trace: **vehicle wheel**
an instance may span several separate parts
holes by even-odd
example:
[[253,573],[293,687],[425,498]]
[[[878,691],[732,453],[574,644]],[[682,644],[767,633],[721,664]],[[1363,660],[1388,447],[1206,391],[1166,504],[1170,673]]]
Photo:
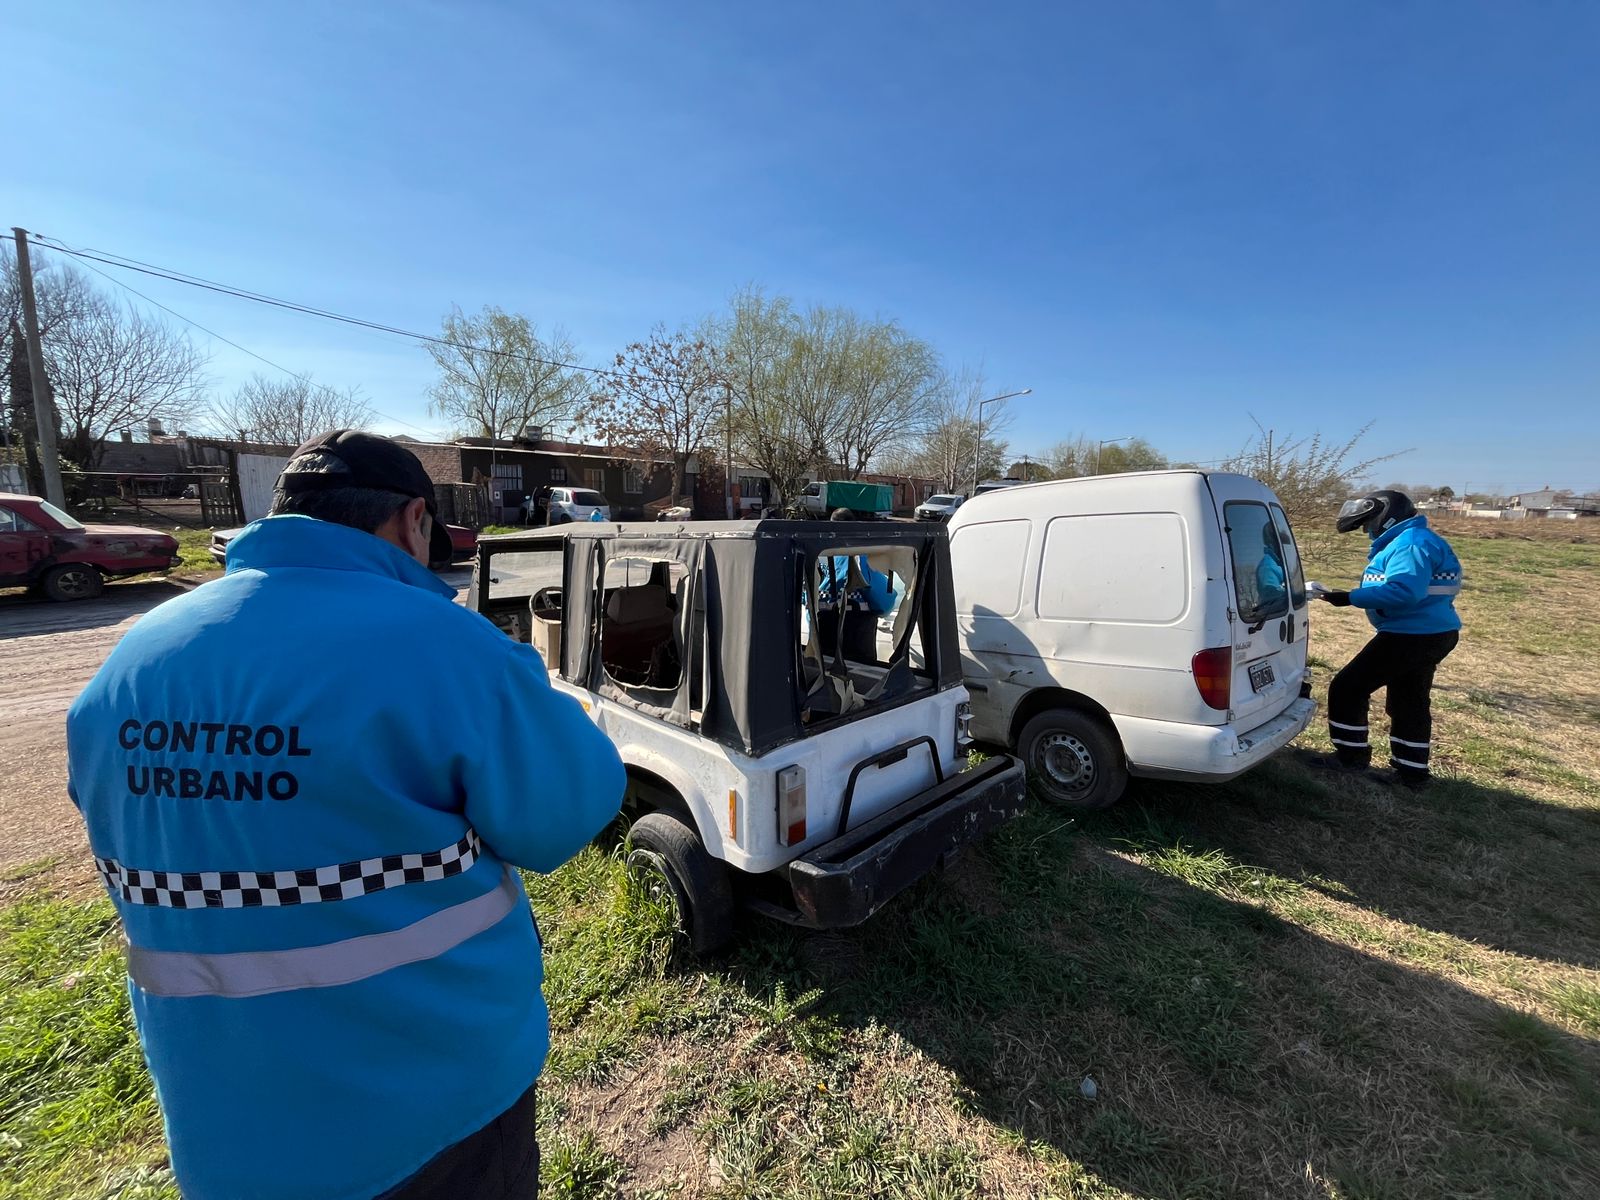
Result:
[[726,865],[710,856],[693,829],[676,817],[663,812],[650,812],[636,819],[628,834],[627,868],[648,885],[661,886],[673,901],[678,915],[678,924],[696,955],[707,955],[723,947],[732,938],[734,918],[733,892]]
[[1091,811],[1106,808],[1122,797],[1129,777],[1118,740],[1102,721],[1076,709],[1058,708],[1036,715],[1023,728],[1017,742],[1017,751],[1046,801],[1071,811]]
[[574,519],[570,514],[562,514],[556,518],[555,524],[562,525],[572,523]]
[[40,586],[44,594],[52,600],[63,601],[90,599],[100,594],[103,589],[103,580],[98,570],[92,565],[80,563],[70,563],[53,567],[41,577]]

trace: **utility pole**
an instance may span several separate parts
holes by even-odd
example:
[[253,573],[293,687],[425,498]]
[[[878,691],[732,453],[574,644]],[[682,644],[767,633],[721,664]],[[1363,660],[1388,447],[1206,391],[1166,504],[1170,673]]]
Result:
[[57,440],[58,420],[45,371],[26,230],[14,226],[19,278],[39,455],[45,486],[45,499],[59,508],[66,504],[60,473]]

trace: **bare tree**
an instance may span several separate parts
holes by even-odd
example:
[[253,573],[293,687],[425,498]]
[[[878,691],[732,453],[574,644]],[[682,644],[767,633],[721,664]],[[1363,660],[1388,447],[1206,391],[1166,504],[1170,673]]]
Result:
[[[55,255],[38,255],[35,251],[34,266],[35,299],[41,338],[47,337],[59,326],[84,317],[99,298],[91,281],[72,266],[55,261]],[[14,250],[9,239],[0,241],[0,328],[11,330],[14,321],[20,326],[22,316],[21,289]]]
[[181,425],[199,412],[207,355],[195,348],[186,336],[136,310],[123,307],[102,296],[91,296],[80,312],[56,324],[44,342],[46,369],[52,381],[63,432],[59,447],[63,456],[87,471],[96,469],[104,453],[104,439],[111,431],[143,425],[153,418]]
[[574,421],[589,392],[584,374],[567,366],[577,358],[571,338],[558,328],[545,341],[527,317],[488,306],[472,317],[453,307],[440,324],[444,344],[424,343],[440,374],[431,392],[432,409],[461,431],[498,440],[512,439],[529,426],[546,427]]
[[780,499],[793,495],[803,475],[826,472],[856,479],[870,467],[904,459],[925,429],[945,383],[937,356],[928,344],[911,336],[893,322],[865,319],[847,309],[815,306],[801,313],[784,297],[769,299],[757,289],[748,289],[735,295],[729,315],[716,324],[716,338],[726,354],[734,439],[741,455],[772,478]]
[[734,295],[728,315],[714,323],[714,335],[722,352],[728,396],[729,431],[737,455],[769,477],[775,490],[774,501],[780,505],[798,492],[801,479],[826,452],[826,445],[812,441],[800,408],[789,390],[789,373],[802,322],[789,301],[781,297],[769,299],[758,289],[748,288]]
[[[22,329],[21,286],[13,247],[8,239],[0,243],[0,336],[7,346],[9,402],[0,406],[0,458],[23,466],[30,490],[43,494],[44,483],[37,454],[31,376]],[[94,287],[82,273],[43,254],[34,259],[36,309],[42,337],[49,337],[64,325],[83,315],[95,297]]]
[[679,330],[669,335],[659,325],[645,341],[632,343],[615,357],[615,368],[605,376],[603,385],[593,396],[584,419],[613,450],[623,449],[649,458],[668,457],[673,465],[673,498],[684,496],[688,458],[710,450],[727,402],[723,356],[710,342]]
[[1041,455],[1041,460],[1049,466],[1054,478],[1062,479],[1079,477],[1093,473],[1096,453],[1096,443],[1083,434],[1075,434],[1054,444]]
[[853,318],[839,322],[843,336],[834,356],[839,374],[840,399],[834,409],[830,443],[834,459],[851,479],[858,478],[877,457],[911,443],[930,426],[930,417],[945,381],[939,358],[929,344],[909,335],[892,322],[861,323]]
[[1113,474],[1137,471],[1165,469],[1169,465],[1168,460],[1147,440],[1141,437],[1134,437],[1114,443],[1097,444],[1094,465],[1094,474]]
[[313,382],[308,375],[277,380],[255,375],[229,398],[214,405],[211,415],[220,432],[263,442],[297,447],[319,433],[340,428],[367,428],[375,414],[355,389],[338,390]]
[[1333,515],[1344,501],[1357,493],[1373,468],[1398,457],[1404,451],[1358,459],[1356,447],[1371,429],[1370,421],[1346,440],[1328,440],[1319,432],[1303,438],[1289,437],[1281,439],[1258,426],[1259,434],[1224,464],[1224,469],[1255,477],[1276,493],[1300,541],[1316,541],[1323,535],[1331,535]]
[[975,471],[978,479],[998,477],[1006,470],[1008,443],[999,436],[1011,421],[1004,400],[983,408],[980,444],[980,405],[992,392],[981,374],[965,370],[945,380],[931,408],[928,426],[918,441],[915,460],[921,474],[938,482],[944,491],[963,492],[971,489]]
[[850,399],[847,357],[858,334],[859,320],[847,310],[813,306],[797,319],[794,335],[782,365],[782,383],[785,399],[798,432],[798,444],[811,456],[806,470],[819,474],[848,469],[838,457],[837,434]]

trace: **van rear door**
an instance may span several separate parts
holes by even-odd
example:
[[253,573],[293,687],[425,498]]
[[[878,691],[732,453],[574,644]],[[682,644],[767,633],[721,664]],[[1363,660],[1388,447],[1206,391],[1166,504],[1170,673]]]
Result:
[[1307,597],[1297,547],[1283,510],[1266,487],[1243,476],[1221,475],[1208,477],[1227,543],[1233,606],[1233,673],[1231,695],[1232,720],[1244,732],[1272,719],[1298,698],[1306,672],[1308,638]]

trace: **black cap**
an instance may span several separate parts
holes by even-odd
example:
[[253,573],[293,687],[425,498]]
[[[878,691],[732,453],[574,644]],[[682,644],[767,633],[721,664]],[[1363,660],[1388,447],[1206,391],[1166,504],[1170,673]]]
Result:
[[358,488],[390,492],[424,501],[433,521],[430,548],[430,564],[448,563],[452,556],[452,545],[448,531],[438,516],[434,484],[415,455],[405,447],[386,438],[357,430],[342,429],[320,434],[298,448],[277,480],[277,487],[289,495],[336,488]]

